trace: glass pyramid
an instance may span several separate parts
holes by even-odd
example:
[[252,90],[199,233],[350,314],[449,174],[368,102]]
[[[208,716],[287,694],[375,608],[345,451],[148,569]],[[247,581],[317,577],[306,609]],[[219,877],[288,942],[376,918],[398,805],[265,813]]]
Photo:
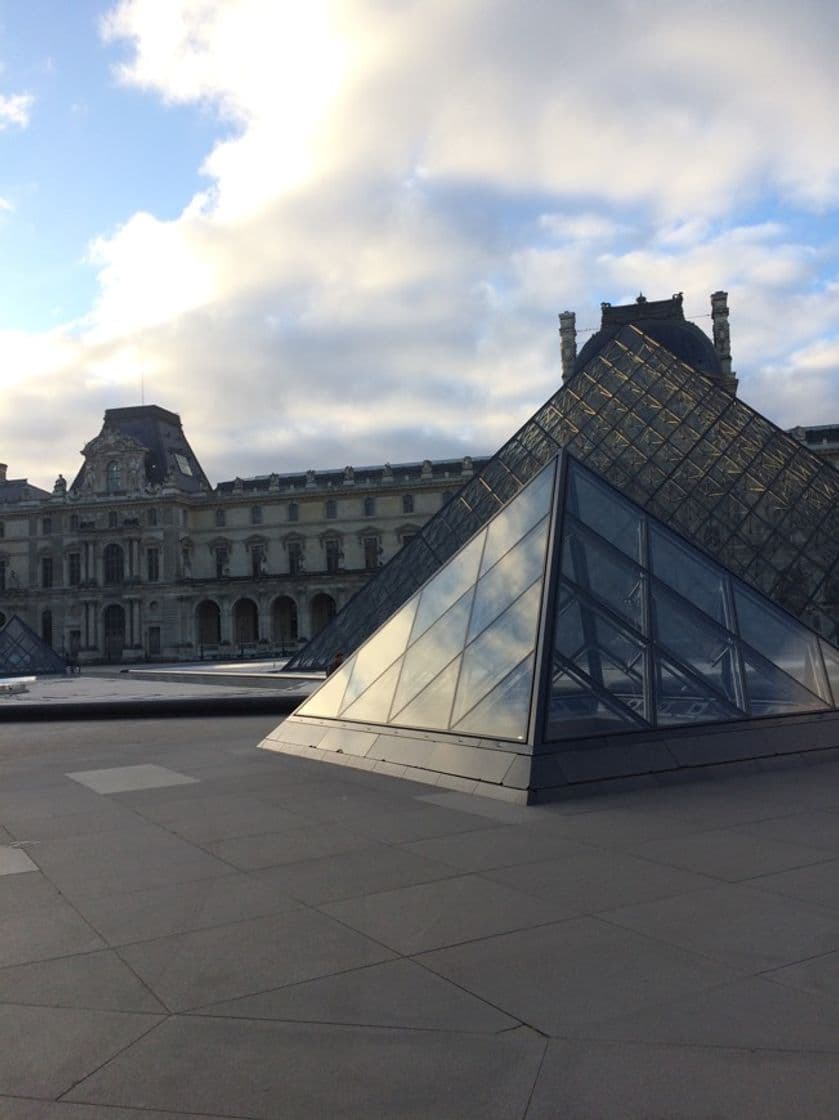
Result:
[[527,743],[531,748],[598,735],[827,711],[839,705],[839,650],[744,583],[567,454],[552,461],[374,634],[294,715]]
[[13,615],[0,630],[0,676],[16,676],[34,674],[48,674],[65,673],[67,662],[46,643],[17,615]]
[[526,741],[529,734],[535,660],[555,502],[557,463],[556,457],[368,640],[297,711],[297,715]]
[[[288,668],[324,668],[338,648],[354,651],[563,449],[739,579],[833,643],[839,641],[839,473],[766,419],[633,326],[628,324],[573,376],[423,528],[290,663]],[[660,687],[678,691],[677,676],[667,672]],[[591,561],[614,569],[608,550]],[[586,549],[585,532],[572,550]],[[568,683],[568,697],[574,696],[573,676]]]

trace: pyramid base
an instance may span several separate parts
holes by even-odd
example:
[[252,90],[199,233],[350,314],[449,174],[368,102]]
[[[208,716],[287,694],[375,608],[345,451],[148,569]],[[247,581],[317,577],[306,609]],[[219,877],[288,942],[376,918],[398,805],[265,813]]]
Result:
[[763,769],[804,762],[839,760],[839,712],[832,712],[662,730],[536,746],[508,742],[293,716],[281,723],[259,744],[259,748],[407,779],[435,787],[486,796],[518,804],[542,803],[590,794]]

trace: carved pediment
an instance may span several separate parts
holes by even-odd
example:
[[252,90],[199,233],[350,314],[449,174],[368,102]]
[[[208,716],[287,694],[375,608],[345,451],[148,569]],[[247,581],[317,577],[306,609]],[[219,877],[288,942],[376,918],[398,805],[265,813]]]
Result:
[[100,434],[88,443],[81,452],[86,460],[103,456],[118,456],[128,452],[140,452],[144,456],[148,450],[141,442],[115,429],[105,427]]

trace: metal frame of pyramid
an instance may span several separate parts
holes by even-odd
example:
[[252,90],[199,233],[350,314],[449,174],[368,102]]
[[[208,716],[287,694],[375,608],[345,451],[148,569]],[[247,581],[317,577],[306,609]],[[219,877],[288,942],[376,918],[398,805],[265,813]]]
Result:
[[633,326],[627,325],[549,399],[499,451],[339,613],[290,663],[288,669],[325,668],[338,648],[347,655],[365,640],[562,448],[759,591],[835,643],[839,638],[839,473],[761,415]]

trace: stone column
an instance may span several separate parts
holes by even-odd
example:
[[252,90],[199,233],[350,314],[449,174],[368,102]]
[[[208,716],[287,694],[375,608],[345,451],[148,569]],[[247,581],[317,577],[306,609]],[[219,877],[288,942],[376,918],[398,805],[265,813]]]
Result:
[[728,293],[724,291],[717,291],[711,294],[711,300],[714,347],[720,360],[723,384],[731,393],[736,393],[737,381],[731,367],[731,357],[729,319]]
[[562,379],[564,383],[572,376],[577,355],[576,334],[576,317],[574,311],[565,311],[559,314],[560,329],[559,327],[561,350]]

